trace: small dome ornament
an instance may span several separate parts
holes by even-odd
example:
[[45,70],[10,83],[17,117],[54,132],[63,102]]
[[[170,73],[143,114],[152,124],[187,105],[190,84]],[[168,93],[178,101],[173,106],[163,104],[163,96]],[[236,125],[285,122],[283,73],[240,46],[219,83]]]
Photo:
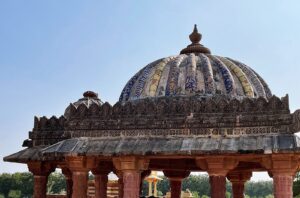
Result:
[[193,32],[189,35],[189,37],[192,43],[182,50],[181,50],[180,54],[184,54],[197,53],[211,54],[211,51],[207,48],[201,44],[200,45],[200,41],[202,37],[202,36],[198,31],[197,26],[195,23]]
[[83,96],[86,98],[98,98],[98,94],[92,91],[87,91],[83,93]]

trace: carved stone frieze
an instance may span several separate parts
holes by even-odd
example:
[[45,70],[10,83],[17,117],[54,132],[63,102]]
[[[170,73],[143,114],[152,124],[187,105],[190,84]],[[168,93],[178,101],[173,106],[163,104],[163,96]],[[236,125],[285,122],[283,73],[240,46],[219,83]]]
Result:
[[35,117],[34,126],[33,131],[28,134],[30,139],[25,142],[24,146],[29,146],[50,145],[62,140],[73,137],[91,137],[162,136],[196,136],[201,137],[255,135],[263,134],[292,133],[300,128],[299,119],[299,112],[290,115],[288,104],[288,96],[281,99],[275,96],[271,97],[268,101],[264,98],[245,98],[239,100],[235,98],[210,96],[212,97],[164,97],[153,99],[143,99],[122,103],[118,102],[113,106],[108,103],[104,103],[100,102],[94,98],[84,98],[75,103],[69,105],[66,110],[65,115],[58,118],[54,116],[50,118],[43,117],[39,118]]

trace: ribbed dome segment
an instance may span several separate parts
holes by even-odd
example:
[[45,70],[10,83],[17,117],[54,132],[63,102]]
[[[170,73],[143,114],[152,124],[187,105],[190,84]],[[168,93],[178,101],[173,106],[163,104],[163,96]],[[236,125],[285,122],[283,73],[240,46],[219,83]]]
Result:
[[182,54],[177,56],[173,56],[157,60],[146,66],[131,78],[122,91],[119,101],[123,102],[146,98],[151,98],[167,96],[192,96],[196,95],[203,96],[224,95],[236,98],[242,98],[247,97],[251,98],[262,97],[268,98],[272,96],[271,92],[264,80],[254,71],[249,67],[242,63],[228,58],[201,53],[191,53],[189,54]]

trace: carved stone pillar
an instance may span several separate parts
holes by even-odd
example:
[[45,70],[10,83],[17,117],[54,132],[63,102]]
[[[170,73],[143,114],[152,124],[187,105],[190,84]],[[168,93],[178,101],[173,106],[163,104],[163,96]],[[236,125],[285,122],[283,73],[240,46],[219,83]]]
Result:
[[248,172],[242,171],[232,171],[228,173],[227,177],[230,181],[232,184],[232,186],[233,198],[244,198],[244,186],[245,182],[251,178],[252,174],[251,172],[247,171]]
[[273,176],[274,194],[275,198],[292,198],[293,196],[292,185],[293,187],[293,180],[298,167],[299,161],[298,157],[294,156],[290,154],[276,154],[278,155],[273,154],[271,157],[265,158],[262,159],[262,165],[266,167],[269,171],[269,175]]
[[171,194],[171,198],[180,198],[181,196],[181,190],[182,180],[187,177],[189,176],[190,172],[188,171],[172,171],[166,170],[164,171],[163,171],[165,176],[168,177],[168,178],[170,182]]
[[92,169],[92,173],[94,174],[95,178],[95,198],[106,198],[107,196],[107,191],[108,175],[112,170],[113,172],[113,165],[112,161],[96,161],[97,166],[95,167],[97,168]]
[[72,173],[73,186],[72,189],[73,190],[72,194],[72,198],[87,198],[88,178],[88,174],[89,170],[87,167],[87,159],[84,157],[68,157],[66,158],[68,166]]
[[80,169],[82,170],[73,170],[72,173],[73,185],[73,189],[72,198],[76,198],[80,197],[85,198],[87,197],[88,179],[88,170],[84,169]]
[[108,175],[109,171],[104,172],[96,171],[98,172],[93,171],[93,172],[95,179],[95,198],[106,198],[107,196],[107,191]]
[[211,175],[213,176],[209,176],[209,180],[211,189],[211,198],[225,198],[226,190],[226,178],[227,177],[223,176]]
[[113,168],[113,172],[118,176],[118,196],[119,198],[123,198],[123,181],[122,172],[118,170],[114,169]]
[[66,194],[67,198],[71,198],[72,196],[72,190],[73,192],[72,187],[73,187],[72,172],[67,168],[62,168],[62,173],[64,174],[66,181]]
[[123,193],[124,195],[123,191],[124,193],[123,189],[124,189],[123,179],[122,175],[121,175],[118,180],[118,189],[119,187],[118,192],[119,198],[123,198]]
[[36,198],[44,198],[46,197],[47,187],[47,180],[50,173],[55,170],[55,168],[49,164],[48,164],[41,162],[29,162],[28,165],[29,171],[33,173],[34,179],[34,193],[33,197]]
[[273,173],[273,177],[274,193],[275,198],[291,198],[293,197],[293,193],[292,189],[294,176],[290,174],[282,173]]
[[232,157],[225,157],[227,158],[220,156],[213,156],[215,157],[198,158],[196,159],[196,163],[202,170],[206,170],[208,172],[210,180],[211,190],[211,198],[223,198],[225,197],[226,189],[226,176],[229,171],[233,169],[238,165],[238,161]]
[[147,169],[148,167],[149,160],[142,159],[135,157],[122,157],[118,158],[113,158],[114,165],[116,169],[122,172],[123,182],[123,198],[139,198],[140,188],[141,177],[141,173],[142,171]]
[[127,171],[123,171],[123,183],[124,187],[123,189],[124,193],[123,197],[126,198],[137,198],[139,197],[140,189],[140,182],[141,178],[140,175],[140,171],[134,170],[128,171],[130,170],[125,170]]

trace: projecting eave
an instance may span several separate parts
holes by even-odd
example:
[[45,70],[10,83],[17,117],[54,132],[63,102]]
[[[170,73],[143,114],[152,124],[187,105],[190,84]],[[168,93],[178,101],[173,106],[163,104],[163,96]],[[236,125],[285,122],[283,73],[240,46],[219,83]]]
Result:
[[101,138],[76,138],[65,140],[50,146],[42,150],[41,151],[44,160],[50,160],[59,159],[68,156],[99,156],[108,157],[128,155],[147,156],[164,156],[177,155],[185,156],[219,154],[247,154],[251,153],[262,154],[285,153],[300,153],[300,138],[293,134],[282,135],[284,134],[278,134],[276,135],[244,136],[238,137],[185,137],[135,137]]
[[41,149],[45,148],[45,146],[39,146],[37,147],[27,148],[10,155],[3,158],[4,161],[7,162],[25,163],[27,163],[33,161],[42,161],[42,159],[40,153]]

